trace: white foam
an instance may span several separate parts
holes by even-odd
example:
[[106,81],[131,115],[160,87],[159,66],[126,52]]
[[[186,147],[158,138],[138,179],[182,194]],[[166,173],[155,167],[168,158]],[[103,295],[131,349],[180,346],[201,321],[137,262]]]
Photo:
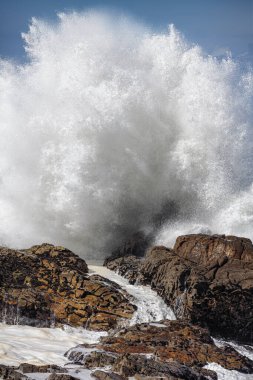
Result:
[[216,372],[218,376],[218,380],[251,380],[253,379],[253,375],[251,374],[240,373],[240,372],[232,370],[227,370],[221,366],[215,363],[209,363],[209,364],[205,366],[205,368],[212,370]]
[[7,365],[18,365],[25,362],[33,364],[54,364],[63,365],[67,363],[68,359],[64,357],[64,353],[70,348],[82,343],[95,343],[101,335],[105,335],[107,333],[102,333],[80,329],[67,328],[67,330],[59,328],[39,328],[27,326],[15,325],[7,325],[0,323],[0,363]]
[[129,325],[133,325],[137,323],[153,322],[158,321],[165,319],[169,319],[173,320],[176,319],[172,309],[168,307],[160,296],[148,286],[134,285],[129,284],[128,280],[119,275],[105,267],[101,266],[89,266],[90,272],[93,273],[97,273],[117,283],[133,297],[132,303],[136,304],[137,310],[134,314]]

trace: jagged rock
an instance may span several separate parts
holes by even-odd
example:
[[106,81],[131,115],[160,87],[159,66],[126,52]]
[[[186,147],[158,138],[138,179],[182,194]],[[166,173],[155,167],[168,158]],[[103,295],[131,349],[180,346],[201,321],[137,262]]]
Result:
[[107,261],[106,267],[111,270],[115,271],[116,272],[120,275],[128,279],[128,280],[130,284],[134,284],[136,281],[139,275],[139,270],[141,262],[140,258],[130,255],[132,256],[127,256],[118,258],[113,260]]
[[129,239],[118,248],[114,251],[112,253],[110,257],[106,258],[104,265],[107,266],[108,263],[113,260],[121,257],[132,256],[138,257],[142,257],[144,256],[147,249],[151,242],[152,238],[151,236],[147,235],[146,235],[141,231],[139,231],[132,235],[133,236]]
[[59,372],[64,373],[68,371],[62,367],[55,365],[35,365],[27,363],[22,363],[18,368],[18,370],[24,374],[27,373],[36,373]]
[[213,362],[217,363],[229,370],[237,370],[246,373],[253,373],[253,362],[237,353],[232,347],[228,346],[224,348],[220,348],[215,345],[207,330],[198,326],[194,326],[185,321],[172,321],[166,320],[156,324],[140,324],[122,329],[116,335],[101,338],[100,342],[96,348],[115,354],[138,354],[140,353],[153,355],[158,359],[165,362],[175,360],[180,363],[192,367],[202,367],[208,363]]
[[253,343],[253,249],[251,240],[233,237],[200,235],[191,235],[178,238],[173,251],[162,247],[157,247],[150,251],[140,270],[143,282],[150,283],[172,308],[177,318],[185,318],[194,323],[199,323],[203,326],[207,326],[213,335],[234,339],[242,343]]
[[15,323],[46,327],[54,325],[68,324],[74,326],[83,326],[96,330],[106,330],[116,326],[117,322],[124,318],[130,318],[136,308],[129,301],[126,293],[121,290],[119,286],[100,277],[89,276],[87,265],[84,260],[80,258],[68,249],[47,244],[43,244],[24,250],[13,250],[6,248],[0,248],[0,320],[11,324]]
[[126,378],[120,375],[113,372],[106,372],[99,370],[97,370],[92,373],[92,376],[99,380],[127,380]]
[[[22,363],[21,365],[16,367],[14,366],[10,366],[0,365],[0,377],[1,379],[12,380],[32,380],[34,376],[30,376],[29,374],[34,373],[34,374],[49,373],[55,374],[55,372],[60,373],[60,376],[68,376],[63,374],[67,372],[68,371],[64,368],[60,367],[56,365],[35,365],[26,363]],[[70,380],[73,378],[71,377],[60,377],[62,378],[57,377],[57,379],[61,380]],[[56,378],[52,378],[50,377],[51,380]]]
[[49,380],[77,380],[78,378],[79,377],[74,377],[68,374],[58,374],[54,373],[56,374],[52,374],[46,379]]
[[216,235],[211,236],[199,234],[178,237],[173,250],[161,246],[155,247],[148,252],[145,258],[137,263],[133,261],[132,266],[129,260],[127,266],[122,258],[109,263],[111,269],[116,270],[126,278],[130,272],[130,278],[134,278],[132,272],[136,270],[135,278],[141,283],[151,285],[173,310],[177,318],[182,318],[209,328],[212,335],[235,340],[242,343],[252,344],[253,339],[253,247],[250,240],[233,236]]
[[138,375],[147,376],[162,377],[168,379],[203,380],[211,379],[217,380],[217,375],[212,371],[205,369],[204,366],[212,362],[216,363],[229,370],[235,370],[245,373],[253,373],[253,361],[239,354],[236,350],[229,346],[222,347],[217,347],[210,336],[208,330],[198,326],[194,326],[185,321],[173,321],[165,320],[158,323],[144,323],[118,330],[108,336],[101,338],[99,343],[90,345],[85,345],[78,346],[67,353],[68,358],[76,363],[81,364],[90,370],[98,368],[108,368],[126,378]]
[[12,379],[12,377],[11,377],[14,373],[14,371],[18,368],[13,366],[8,366],[1,364],[0,365],[0,378],[3,379]]
[[[67,351],[65,355],[72,363],[77,364],[82,364],[85,368],[89,369],[93,369],[97,367],[103,367],[110,366],[116,362],[117,356],[103,351],[96,351],[96,345],[90,345],[86,344],[84,345],[79,345]],[[89,354],[89,350],[93,350],[90,352]]]
[[204,376],[200,371],[193,369],[175,361],[166,362],[162,361],[152,358],[148,358],[142,355],[128,354],[121,357],[121,358],[114,367],[117,370],[122,374],[128,378],[133,376],[137,373],[146,376],[166,376],[167,379],[174,380],[178,379],[191,380],[208,380],[208,377]]
[[180,256],[195,262],[198,264],[200,263],[206,265],[210,263],[221,262],[225,259],[236,259],[242,262],[253,262],[253,247],[250,239],[233,236],[217,235],[192,234],[190,235],[179,236],[176,240],[174,247],[174,251]]

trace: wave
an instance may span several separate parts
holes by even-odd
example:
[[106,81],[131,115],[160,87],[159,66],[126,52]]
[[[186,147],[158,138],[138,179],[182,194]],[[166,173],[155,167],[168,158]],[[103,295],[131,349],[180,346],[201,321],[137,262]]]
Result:
[[57,22],[51,24],[41,20],[33,19],[28,32],[23,35],[27,60],[23,65],[7,60],[0,60],[0,218],[0,244],[20,247],[46,241],[67,246],[84,257],[102,258],[136,230],[155,231],[157,243],[172,244],[176,233],[203,231],[240,234],[252,238],[253,201],[252,142],[252,101],[253,77],[251,69],[247,71],[229,57],[221,60],[208,55],[198,46],[188,42],[172,24],[166,33],[158,33],[123,16],[118,17],[99,12],[91,12],[58,14]]

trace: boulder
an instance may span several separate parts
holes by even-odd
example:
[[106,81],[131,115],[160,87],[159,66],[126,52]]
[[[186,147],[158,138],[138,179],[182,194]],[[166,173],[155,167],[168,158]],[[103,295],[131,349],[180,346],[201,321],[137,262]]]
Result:
[[102,370],[108,368],[114,373],[118,374],[124,378],[142,378],[149,377],[170,379],[201,380],[217,380],[217,375],[212,371],[205,369],[204,366],[211,362],[216,363],[229,370],[236,370],[243,373],[253,373],[253,361],[239,354],[235,349],[228,345],[222,348],[216,346],[207,329],[192,325],[186,321],[174,321],[164,320],[157,323],[144,323],[118,330],[106,337],[101,338],[99,343],[91,345],[81,345],[69,351],[66,356],[76,364],[82,365],[90,370],[99,368]]
[[152,240],[152,236],[150,235],[146,235],[143,231],[139,231],[135,233],[128,239],[119,247],[113,251],[110,257],[106,258],[104,265],[107,266],[108,263],[113,260],[121,257],[132,256],[139,257],[143,257]]
[[[56,379],[55,377],[49,377],[55,375],[57,376],[62,376],[61,378],[57,377],[57,379],[64,380],[71,380],[73,377],[66,377],[70,375],[66,375],[67,369],[63,368],[56,365],[36,365],[25,363],[23,363],[16,367],[14,366],[10,366],[0,365],[0,378],[8,380],[33,380],[34,378],[33,374],[35,374],[35,377],[40,377],[40,374],[44,374],[48,373],[48,378],[52,379]],[[56,375],[56,371],[58,374]]]
[[106,266],[107,268],[116,272],[120,275],[128,279],[128,280],[130,284],[134,284],[136,281],[139,275],[139,271],[141,260],[135,256],[130,255],[132,256],[126,256],[107,261]]
[[44,244],[21,250],[14,250],[2,247],[0,251],[0,320],[10,324],[16,323],[44,327],[65,325],[80,326],[96,330],[107,330],[116,326],[121,319],[130,319],[136,307],[131,304],[126,293],[117,285],[99,276],[89,276],[86,262],[72,252],[65,248],[48,244]]
[[77,380],[81,378],[77,377],[74,377],[68,374],[63,374],[55,373],[48,376],[50,377],[47,377],[47,380]]
[[209,265],[216,262],[220,262],[224,259],[231,260],[240,260],[240,262],[253,262],[253,246],[250,239],[235,236],[215,235],[212,236],[203,234],[194,234],[190,235],[179,236],[176,240],[174,247],[174,251],[180,256],[190,260],[198,264]]
[[127,263],[122,259],[110,263],[110,269],[115,269],[125,277],[135,278],[138,282],[150,285],[165,301],[173,310],[177,318],[186,319],[194,324],[199,324],[204,327],[208,327],[212,335],[235,340],[241,343],[253,344],[253,246],[249,239],[232,236],[218,235],[207,235],[199,234],[178,237],[173,249],[160,246],[152,248],[146,255],[144,259],[132,261],[132,270],[129,259]]
[[93,377],[99,380],[126,380],[128,379],[116,373],[112,372],[107,372],[99,370],[97,370],[92,373],[92,377]]
[[122,329],[114,335],[101,338],[97,346],[98,349],[114,354],[123,355],[124,358],[127,354],[144,354],[159,361],[168,363],[174,361],[191,368],[203,368],[207,363],[214,362],[230,370],[236,370],[245,373],[253,373],[253,361],[239,354],[236,350],[229,346],[222,348],[216,346],[213,341],[207,329],[202,328],[199,326],[195,326],[185,321],[175,321],[165,320],[158,323],[144,323]]

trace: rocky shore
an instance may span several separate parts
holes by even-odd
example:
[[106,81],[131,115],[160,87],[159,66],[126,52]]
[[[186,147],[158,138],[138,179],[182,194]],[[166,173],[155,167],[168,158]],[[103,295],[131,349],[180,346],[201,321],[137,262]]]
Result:
[[40,366],[24,363],[19,366],[0,365],[0,378],[14,380],[58,380],[85,379],[94,378],[104,380],[147,379],[157,379],[214,380],[218,378],[216,373],[205,367],[210,363],[214,363],[229,371],[234,371],[253,377],[253,361],[239,353],[231,345],[217,346],[212,337],[220,337],[246,344],[253,344],[253,246],[249,239],[220,235],[191,235],[178,237],[173,249],[160,246],[151,248],[146,252],[147,245],[142,234],[136,234],[133,242],[128,242],[104,262],[107,267],[125,277],[131,283],[150,285],[175,313],[177,320],[164,320],[146,323],[129,324],[136,310],[133,296],[115,282],[96,274],[90,274],[86,262],[68,249],[47,244],[36,246],[23,250],[0,248],[0,312],[1,322],[46,327],[67,325],[98,331],[108,331],[108,335],[93,344],[82,344],[67,351],[65,355],[71,366],[44,365]]
[[129,279],[132,283],[136,281],[143,284],[149,284],[165,301],[173,310],[178,319],[184,319],[194,324],[198,324],[209,329],[212,335],[234,340],[241,343],[248,344],[253,344],[253,248],[252,243],[249,239],[222,235],[190,235],[178,237],[173,249],[160,246],[150,249],[146,255],[141,259],[135,256],[127,256],[115,259],[106,259],[106,266],[110,269]]

